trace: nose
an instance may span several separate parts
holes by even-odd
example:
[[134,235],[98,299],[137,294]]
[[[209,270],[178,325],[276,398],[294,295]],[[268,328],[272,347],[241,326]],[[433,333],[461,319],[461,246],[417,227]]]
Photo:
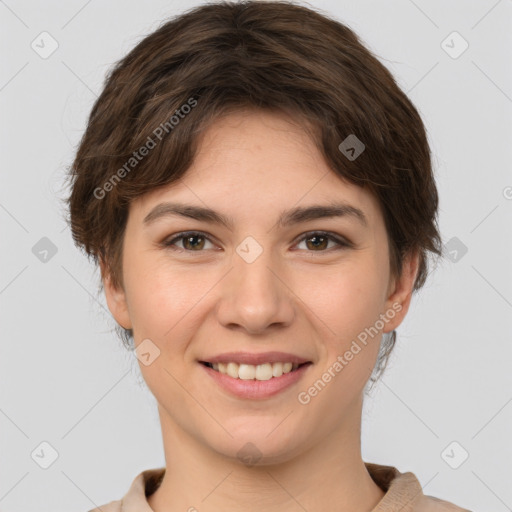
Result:
[[264,250],[256,260],[249,263],[236,253],[233,258],[233,267],[222,281],[222,287],[217,312],[218,321],[226,328],[243,330],[250,334],[266,333],[269,329],[283,328],[292,324],[295,314],[294,300],[295,296],[287,283],[286,273],[282,267],[272,259],[270,252]]

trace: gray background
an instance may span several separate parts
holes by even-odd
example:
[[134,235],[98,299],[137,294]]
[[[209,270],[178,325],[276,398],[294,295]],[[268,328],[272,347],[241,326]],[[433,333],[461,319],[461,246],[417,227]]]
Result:
[[[1,68],[0,77],[2,184],[0,191],[1,252],[0,295],[2,335],[0,365],[0,511],[84,511],[122,497],[139,471],[164,465],[160,428],[154,400],[143,384],[136,359],[121,347],[103,298],[97,298],[96,287],[99,274],[73,244],[63,218],[63,178],[108,68],[165,18],[201,2],[174,1],[5,1],[0,1]],[[512,277],[512,191],[511,154],[512,74],[511,70],[512,0],[448,1],[405,0],[352,2],[335,0],[310,2],[352,27],[395,75],[424,118],[431,142],[441,199],[440,226],[448,251],[424,289],[414,298],[410,312],[398,331],[398,342],[388,370],[366,405],[363,417],[363,459],[393,466],[416,474],[426,493],[474,510],[512,511],[511,469],[512,383],[511,361]],[[38,35],[46,30],[60,45],[53,54],[44,59],[30,45],[51,49],[51,41]],[[447,37],[456,30],[470,46],[455,59],[463,41]],[[48,442],[59,455],[46,470],[40,465],[51,462],[51,449],[41,443]],[[465,450],[470,456],[456,470],[448,464],[459,465]],[[48,251],[47,237],[56,248]]]

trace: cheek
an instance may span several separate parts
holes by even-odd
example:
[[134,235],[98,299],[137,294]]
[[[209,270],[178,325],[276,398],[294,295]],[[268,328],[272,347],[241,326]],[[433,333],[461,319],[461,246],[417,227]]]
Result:
[[385,282],[382,278],[382,272],[379,262],[374,258],[366,256],[353,261],[347,261],[347,265],[337,265],[326,272],[310,274],[306,282],[302,282],[303,295],[308,298],[303,299],[310,308],[325,324],[326,330],[331,333],[331,337],[346,339],[347,335],[355,335],[362,329],[375,323],[383,305],[384,289]]
[[[310,306],[322,321],[315,320],[321,331],[323,358],[325,362],[324,370],[336,376],[329,385],[331,391],[325,394],[324,399],[332,393],[338,398],[341,393],[348,401],[352,393],[357,393],[366,383],[375,364],[382,336],[379,329],[374,328],[382,310],[385,281],[382,277],[382,269],[380,261],[372,256],[359,254],[355,260],[344,268],[340,266],[332,270],[328,279],[322,281],[327,284],[315,293],[316,304]],[[330,407],[327,401],[324,407]],[[325,375],[327,380],[331,375]]]
[[[326,327],[322,331],[323,368],[319,368],[320,380],[326,383],[328,390],[318,402],[318,407],[325,412],[325,417],[329,416],[333,420],[340,421],[350,402],[361,392],[368,380],[375,365],[382,337],[380,329],[375,327],[382,309],[382,299],[381,282],[376,271],[376,267],[365,265],[362,271],[357,267],[351,267],[351,271],[330,281],[329,292],[324,294],[321,305],[318,309],[319,315]],[[333,401],[339,405],[338,413],[331,410]]]
[[176,339],[174,335],[179,331],[181,338],[187,330],[187,326],[195,319],[194,313],[200,311],[200,299],[205,298],[215,282],[211,273],[201,272],[189,265],[187,267],[169,263],[165,258],[145,257],[142,252],[131,256],[130,261],[126,261],[127,274],[125,279],[130,314],[134,327],[134,333],[137,339],[149,337],[162,342],[171,339]]
[[135,339],[142,337],[160,337],[165,332],[165,328],[170,329],[173,323],[173,319],[177,310],[177,301],[183,299],[182,294],[178,293],[179,285],[162,263],[156,262],[154,258],[149,258],[149,253],[137,252],[133,250],[127,250],[124,263],[125,273],[125,285],[128,307],[134,328]]

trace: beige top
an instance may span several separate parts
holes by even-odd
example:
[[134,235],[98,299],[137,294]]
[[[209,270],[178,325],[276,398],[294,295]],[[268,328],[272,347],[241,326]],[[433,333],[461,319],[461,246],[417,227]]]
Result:
[[[367,469],[372,478],[386,494],[371,512],[471,512],[470,510],[461,508],[449,502],[430,496],[424,495],[420,483],[412,472],[400,473],[395,467],[380,465],[372,463],[365,463]],[[112,501],[98,508],[93,509],[87,512],[153,512],[148,503],[146,498],[156,490],[162,481],[166,468],[143,470],[134,480],[128,491],[121,500]]]

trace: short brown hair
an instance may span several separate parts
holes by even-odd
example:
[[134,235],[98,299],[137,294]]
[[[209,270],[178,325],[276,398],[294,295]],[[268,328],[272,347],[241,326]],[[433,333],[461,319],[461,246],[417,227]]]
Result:
[[[97,263],[105,262],[115,285],[122,286],[122,245],[130,202],[145,193],[177,181],[191,165],[202,133],[218,116],[249,107],[286,113],[305,126],[330,167],[338,176],[370,191],[377,199],[382,209],[390,246],[391,275],[400,276],[404,256],[411,251],[419,252],[419,269],[414,286],[415,291],[425,283],[428,270],[427,252],[441,256],[441,240],[437,224],[438,195],[434,178],[425,127],[418,112],[389,72],[347,26],[312,9],[285,1],[225,1],[198,6],[166,22],[136,45],[108,74],[103,90],[93,107],[70,172],[69,220],[74,241]],[[338,147],[349,136],[356,136],[366,147],[356,159],[349,159]],[[376,368],[379,375],[384,368],[397,337],[394,330],[381,348]],[[125,340],[132,340],[132,331],[125,331]]]

